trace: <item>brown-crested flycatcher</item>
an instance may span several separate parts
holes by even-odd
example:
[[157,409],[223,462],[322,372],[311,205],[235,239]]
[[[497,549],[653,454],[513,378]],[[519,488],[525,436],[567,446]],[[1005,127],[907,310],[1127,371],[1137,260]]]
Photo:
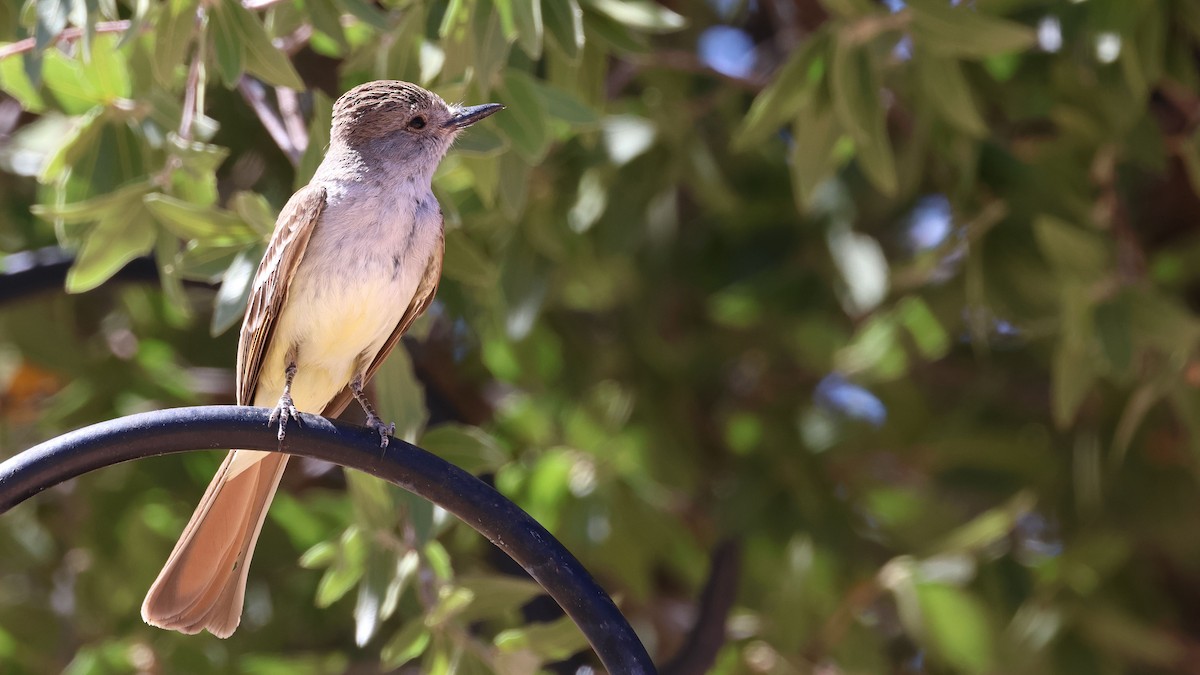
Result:
[[[363,388],[412,323],[427,308],[437,290],[443,258],[443,215],[431,189],[432,174],[460,131],[503,108],[499,103],[467,107],[447,105],[439,96],[410,83],[377,80],[357,87],[340,97],[334,106],[330,146],[310,183],[295,193],[280,213],[269,245],[256,273],[241,331],[237,360],[237,403],[272,407],[282,441],[289,418],[294,419],[300,410],[336,417],[353,397],[367,413],[367,425],[379,432],[384,447],[395,425],[384,425],[363,393]],[[145,622],[190,634],[206,629],[221,638],[232,634],[240,622],[250,560],[268,507],[289,457],[285,454],[233,449],[222,464],[141,607]]]

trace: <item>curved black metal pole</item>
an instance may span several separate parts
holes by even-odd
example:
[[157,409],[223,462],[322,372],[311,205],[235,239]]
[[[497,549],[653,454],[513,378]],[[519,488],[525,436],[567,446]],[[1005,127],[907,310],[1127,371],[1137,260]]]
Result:
[[[286,449],[289,453],[332,462],[377,476],[431,501],[459,517],[519,563],[561,606],[579,627],[610,674],[655,674],[656,670],[644,647],[615,604],[584,568],[547,530],[507,498],[465,471],[411,444],[394,439],[386,450],[380,448],[377,434],[364,428],[332,422],[320,416],[302,415],[300,423],[288,427]],[[277,451],[276,432],[268,426],[268,409],[237,406],[206,406],[173,409],[139,414],[93,425],[47,441],[0,463],[0,513],[51,486],[96,469],[129,460],[201,449],[239,448]]]

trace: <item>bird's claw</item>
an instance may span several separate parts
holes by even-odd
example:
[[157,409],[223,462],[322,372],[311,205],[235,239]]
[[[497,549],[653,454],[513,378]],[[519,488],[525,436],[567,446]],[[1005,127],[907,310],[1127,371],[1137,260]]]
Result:
[[295,420],[297,424],[302,424],[298,410],[295,406],[292,399],[289,394],[284,394],[279,400],[276,406],[271,412],[268,423],[268,426],[275,424],[278,420],[279,426],[277,438],[281,442],[285,439],[287,423],[289,419]]
[[395,423],[385,424],[381,419],[374,415],[369,415],[366,421],[366,427],[380,434],[380,447],[385,448],[389,446],[390,438],[394,433],[396,427]]

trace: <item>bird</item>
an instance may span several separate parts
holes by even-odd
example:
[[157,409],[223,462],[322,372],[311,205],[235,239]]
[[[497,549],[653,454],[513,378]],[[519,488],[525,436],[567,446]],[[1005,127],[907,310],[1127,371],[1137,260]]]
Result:
[[[354,399],[364,408],[367,426],[378,432],[383,447],[396,427],[384,424],[362,390],[416,318],[427,309],[438,288],[444,251],[444,217],[431,188],[433,174],[460,132],[505,107],[501,104],[453,105],[416,84],[384,79],[360,85],[343,94],[334,104],[329,147],[308,185],[298,190],[282,209],[252,285],[241,329],[236,364],[236,403],[271,408],[270,424],[277,423],[281,447],[289,420],[299,421],[300,410],[335,417]],[[232,635],[240,623],[250,562],[268,509],[287,462],[288,454],[234,449],[227,454],[142,604],[141,617],[150,625],[194,635],[204,630],[222,638]]]

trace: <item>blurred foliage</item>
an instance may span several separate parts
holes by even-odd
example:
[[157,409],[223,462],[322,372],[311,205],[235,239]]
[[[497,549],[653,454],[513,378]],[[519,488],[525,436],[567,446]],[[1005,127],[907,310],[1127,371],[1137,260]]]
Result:
[[[162,406],[227,402],[245,290],[280,205],[313,171],[327,141],[331,100],[351,86],[377,77],[416,80],[449,99],[509,106],[458,143],[434,182],[447,217],[447,257],[438,303],[376,378],[376,395],[402,435],[488,478],[553,531],[617,597],[660,664],[669,660],[706,607],[697,603],[710,575],[735,575],[737,595],[713,673],[1192,673],[1200,645],[1200,320],[1200,5],[1192,0],[671,0],[29,0],[0,8],[0,249],[11,274],[53,244],[76,253],[64,292],[42,292],[0,307],[0,444],[6,455],[79,425]],[[146,628],[137,607],[220,458],[206,453],[109,468],[45,493],[0,519],[0,663],[4,672],[315,672],[532,673],[558,660],[560,673],[593,662],[580,636],[485,540],[438,509],[376,480],[303,463],[290,470],[257,549],[242,627],[228,642]],[[113,283],[112,275],[137,256],[153,256],[162,285]],[[710,570],[709,551],[726,539],[741,547],[741,567]]]

